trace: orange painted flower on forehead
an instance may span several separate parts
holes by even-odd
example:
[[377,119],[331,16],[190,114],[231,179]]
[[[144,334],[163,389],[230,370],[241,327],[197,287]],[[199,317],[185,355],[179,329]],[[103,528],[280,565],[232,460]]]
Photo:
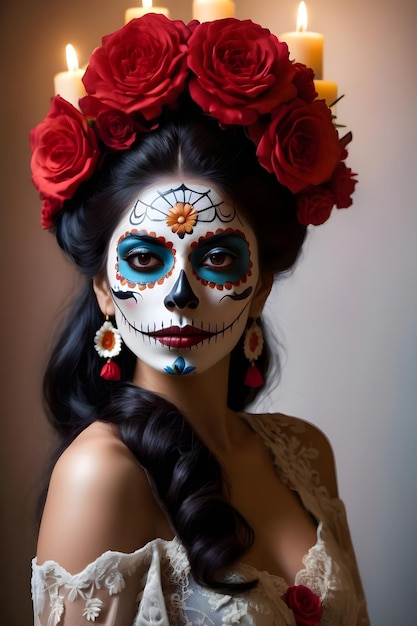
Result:
[[185,233],[191,234],[196,223],[198,214],[197,212],[191,204],[182,202],[177,202],[170,210],[166,218],[166,223],[168,227],[171,227],[172,232],[177,234],[180,238],[184,237]]

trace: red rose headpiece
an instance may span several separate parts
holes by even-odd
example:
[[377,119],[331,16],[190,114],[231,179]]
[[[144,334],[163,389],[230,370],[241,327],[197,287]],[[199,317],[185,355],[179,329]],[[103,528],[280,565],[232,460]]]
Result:
[[93,52],[83,78],[87,95],[79,101],[80,111],[58,95],[52,99],[48,116],[30,132],[32,179],[42,198],[42,227],[51,228],[53,217],[74,194],[81,183],[89,179],[109,152],[129,149],[142,134],[157,128],[163,111],[177,106],[181,95],[186,92],[201,109],[217,120],[222,127],[243,126],[256,146],[256,152],[260,165],[272,174],[296,196],[297,216],[299,223],[319,225],[328,219],[333,207],[349,208],[356,182],[355,175],[345,164],[346,148],[352,137],[350,132],[340,139],[330,108],[321,100],[316,100],[312,69],[290,61],[288,47],[267,29],[249,20],[230,18],[201,23],[194,21],[187,25],[179,20],[170,20],[161,14],[146,14],[140,18],[132,20],[119,30],[103,38],[102,45]]

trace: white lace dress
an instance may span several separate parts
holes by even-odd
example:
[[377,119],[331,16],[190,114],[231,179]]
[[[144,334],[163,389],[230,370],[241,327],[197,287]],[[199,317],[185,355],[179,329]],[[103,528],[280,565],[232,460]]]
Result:
[[[33,559],[32,588],[35,626],[81,626],[92,622],[107,626],[216,626],[231,625],[254,626],[295,626],[294,616],[282,598],[288,586],[284,579],[245,565],[238,566],[232,577],[237,579],[258,578],[259,584],[250,591],[232,596],[217,593],[197,585],[191,576],[186,553],[179,540],[175,538],[171,541],[155,539],[131,554],[108,551],[78,574],[70,574],[56,562],[48,561],[40,565]],[[331,499],[313,467],[318,451],[302,445],[298,436],[302,426],[298,420],[281,415],[244,415],[252,428],[258,432],[272,453],[277,471],[284,482],[298,493],[306,509],[318,520],[317,542],[303,559],[304,568],[298,572],[294,584],[307,586],[322,599],[323,610],[321,626],[364,626],[369,625],[360,579],[352,546],[343,503],[338,499]]]

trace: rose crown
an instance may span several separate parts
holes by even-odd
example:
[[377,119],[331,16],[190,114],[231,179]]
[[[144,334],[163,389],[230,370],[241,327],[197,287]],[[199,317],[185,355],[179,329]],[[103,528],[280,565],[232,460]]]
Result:
[[129,149],[143,134],[157,128],[163,112],[178,105],[180,97],[186,92],[202,110],[217,120],[222,128],[242,126],[256,146],[256,152],[260,165],[296,196],[297,218],[301,224],[321,224],[329,218],[333,207],[346,208],[352,204],[351,196],[356,184],[355,174],[345,164],[351,132],[340,138],[331,110],[323,100],[316,100],[313,69],[290,60],[288,46],[268,30],[249,20],[230,18],[201,23],[193,21],[187,25],[179,20],[170,20],[163,15],[150,13],[131,21],[113,33],[103,37],[102,46],[94,50],[82,80],[87,94],[79,102],[80,111],[58,95],[52,98],[47,117],[30,132],[32,179],[42,198],[42,227],[52,228],[54,215],[62,209],[65,201],[71,199],[82,182],[89,179],[108,153]]

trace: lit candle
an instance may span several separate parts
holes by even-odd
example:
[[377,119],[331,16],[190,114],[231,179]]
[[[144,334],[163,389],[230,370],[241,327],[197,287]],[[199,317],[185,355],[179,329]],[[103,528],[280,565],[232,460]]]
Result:
[[323,80],[314,80],[315,88],[318,94],[317,99],[324,99],[329,107],[335,102],[338,96],[338,87],[337,83],[331,81]]
[[59,73],[54,76],[54,86],[55,94],[60,96],[78,108],[78,102],[80,98],[86,95],[82,79],[84,72],[78,65],[77,55],[74,48],[70,43],[66,47],[66,56],[68,71],[64,71]]
[[194,0],[192,6],[193,18],[201,22],[210,21],[218,19],[233,17],[235,16],[235,5],[233,0]]
[[307,66],[312,68],[315,74],[315,78],[322,79],[323,54],[324,36],[320,33],[307,31],[307,10],[304,0],[299,5],[297,19],[297,30],[291,32],[283,33],[279,38],[287,43],[290,53],[290,58]]
[[152,6],[152,0],[142,0],[142,6],[128,8],[125,12],[125,23],[127,23],[131,20],[135,18],[139,18],[148,13],[155,13],[162,14],[169,18],[169,9],[165,7],[159,6]]

